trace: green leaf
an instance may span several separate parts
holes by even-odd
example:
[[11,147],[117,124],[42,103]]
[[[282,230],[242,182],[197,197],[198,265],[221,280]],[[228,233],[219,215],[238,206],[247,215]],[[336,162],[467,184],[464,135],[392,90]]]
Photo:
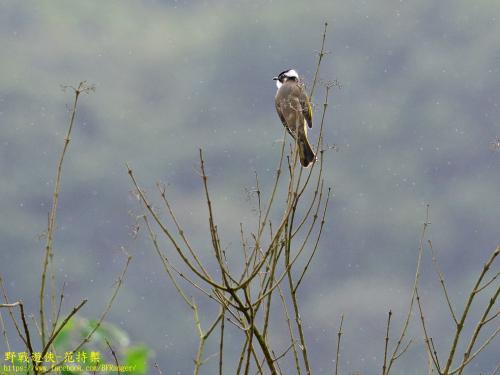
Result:
[[124,365],[128,366],[132,366],[133,369],[132,374],[146,374],[148,367],[148,359],[150,351],[145,345],[137,345],[139,346],[134,346],[127,349],[125,355],[125,361]]
[[65,346],[69,338],[69,337],[74,325],[73,319],[70,319],[66,324],[61,330],[57,336],[54,341],[54,346],[58,349]]

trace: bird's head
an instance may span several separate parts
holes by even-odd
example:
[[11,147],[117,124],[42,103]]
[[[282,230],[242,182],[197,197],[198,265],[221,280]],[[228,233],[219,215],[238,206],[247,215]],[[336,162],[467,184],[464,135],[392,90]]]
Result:
[[289,69],[282,72],[276,77],[273,78],[276,82],[278,89],[282,86],[282,84],[288,81],[298,81],[299,79],[298,73],[293,69]]

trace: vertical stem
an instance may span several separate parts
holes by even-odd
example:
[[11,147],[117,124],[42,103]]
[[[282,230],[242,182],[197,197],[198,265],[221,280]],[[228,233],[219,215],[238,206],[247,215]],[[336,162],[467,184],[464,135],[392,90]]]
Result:
[[59,196],[61,183],[62,169],[64,158],[70,142],[71,138],[70,138],[76,114],[77,105],[79,96],[86,86],[84,82],[81,82],[75,92],[70,121],[67,134],[64,140],[64,145],[58,162],[55,185],[53,193],[53,200],[48,222],[47,235],[43,265],[43,269],[41,277],[41,282],[39,298],[39,309],[41,329],[41,336],[42,346],[45,346],[46,341],[45,314],[45,309],[44,305],[47,270],[49,265],[49,261],[52,256],[53,239]]
[[313,96],[315,87],[317,82],[317,78],[319,73],[320,67],[321,62],[325,54],[324,48],[328,23],[326,22],[325,21],[324,27],[324,31],[323,36],[321,49],[319,53],[318,63],[316,69],[316,70],[313,81],[310,94],[309,96],[311,100]]
[[219,348],[219,375],[222,375],[223,363],[223,356],[224,342],[224,338],[225,318],[225,309],[223,308],[222,310],[221,327],[220,341]]
[[338,339],[337,342],[336,356],[335,375],[338,375],[339,371],[338,372],[339,367],[339,363],[340,345],[342,333],[342,328],[344,316],[342,313],[338,334],[337,332]]
[[390,324],[391,320],[392,312],[393,311],[389,310],[387,324],[385,340],[384,359],[382,375],[386,375],[387,363],[387,356],[388,348],[389,336]]

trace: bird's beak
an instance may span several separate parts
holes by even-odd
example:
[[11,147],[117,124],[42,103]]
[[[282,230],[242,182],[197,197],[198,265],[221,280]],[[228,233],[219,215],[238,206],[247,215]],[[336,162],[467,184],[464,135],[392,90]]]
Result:
[[278,80],[278,77],[273,77],[273,80]]

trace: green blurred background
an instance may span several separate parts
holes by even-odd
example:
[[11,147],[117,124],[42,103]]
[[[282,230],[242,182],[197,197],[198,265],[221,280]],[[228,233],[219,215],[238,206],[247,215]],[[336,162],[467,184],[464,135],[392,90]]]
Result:
[[[428,202],[431,206],[430,234],[454,300],[460,308],[475,275],[500,238],[500,153],[491,145],[499,135],[500,95],[500,1],[263,1],[178,1],[0,1],[0,212],[0,270],[12,299],[23,298],[29,311],[35,313],[43,243],[38,237],[45,230],[57,160],[67,126],[71,92],[59,90],[62,83],[75,85],[82,79],[96,85],[96,92],[82,98],[64,173],[55,246],[59,282],[67,281],[68,308],[85,296],[90,301],[81,314],[95,318],[104,306],[123,263],[121,245],[135,256],[125,283],[108,320],[125,329],[134,341],[148,344],[165,374],[190,374],[197,341],[190,311],[185,307],[166,278],[144,233],[134,240],[130,234],[139,208],[124,166],[127,161],[153,197],[155,181],[164,181],[188,233],[200,248],[206,247],[206,213],[197,169],[197,148],[204,148],[217,217],[229,249],[237,251],[238,222],[256,222],[245,189],[254,186],[254,171],[258,171],[264,191],[269,191],[278,156],[282,127],[274,110],[274,74],[293,67],[310,82],[314,73],[324,21],[330,23],[326,45],[328,52],[320,75],[323,80],[339,79],[343,88],[332,92],[325,130],[327,142],[337,148],[327,154],[326,180],[334,189],[325,237],[299,297],[315,373],[332,374],[337,326],[341,312],[345,314],[341,369],[368,375],[380,372],[387,310],[394,310],[395,333],[405,314],[414,272],[419,236]],[[453,328],[428,256],[423,265],[422,295],[437,348],[446,348]],[[415,342],[397,368],[397,373],[422,374],[426,358],[417,320],[410,326]],[[477,359],[469,374],[494,370],[500,346],[497,342]],[[325,89],[318,88],[314,101],[318,120]],[[203,373],[212,373],[217,360],[211,360]],[[275,342],[285,338],[286,331],[274,333]],[[213,306],[201,304],[205,312],[213,312]],[[316,141],[317,127],[312,129],[311,138]]]

